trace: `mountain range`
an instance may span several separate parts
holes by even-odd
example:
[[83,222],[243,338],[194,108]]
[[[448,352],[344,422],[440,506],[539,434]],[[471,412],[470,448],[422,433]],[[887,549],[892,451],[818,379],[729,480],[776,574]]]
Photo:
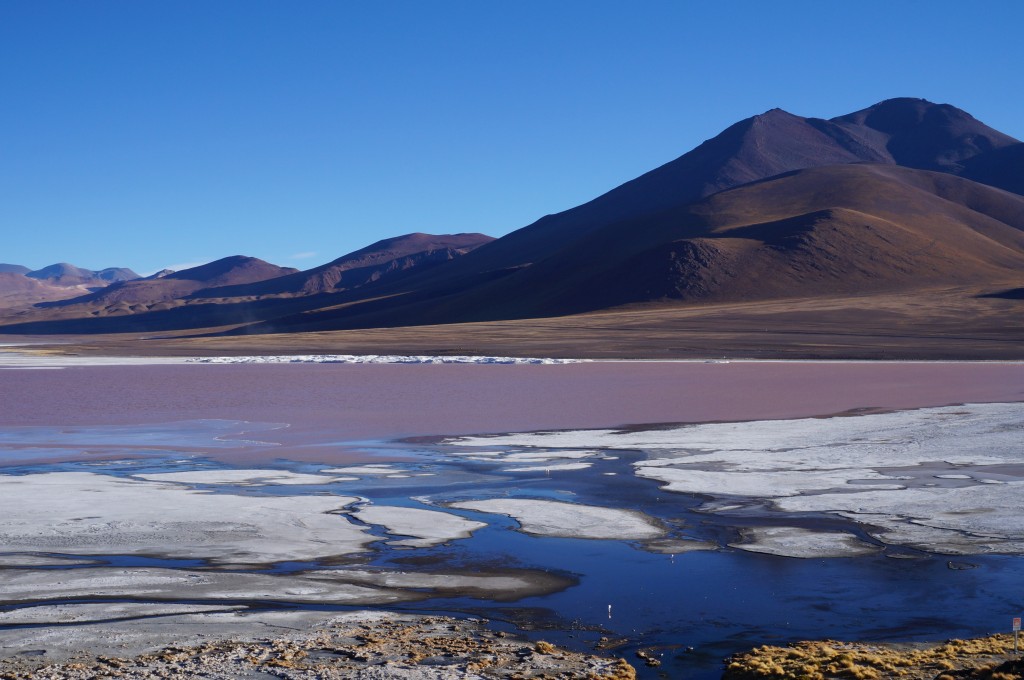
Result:
[[35,271],[21,265],[0,263],[0,306],[14,306],[79,296],[84,293],[105,288],[113,283],[140,278],[138,274],[128,268],[108,268],[101,270],[91,270],[77,267],[67,263],[57,263]]
[[[1024,284],[1024,144],[950,105],[900,97],[833,119],[805,118],[777,109],[740,121],[689,152],[576,208],[550,215],[496,240],[480,234],[437,235],[413,234],[380,242],[303,273],[239,256],[148,281],[126,276],[99,290],[7,314],[0,332],[39,333],[209,329],[238,334],[332,330],[560,316],[623,308],[727,304],[760,300],[798,300],[949,288],[1011,299]],[[26,271],[0,274],[26,277]]]

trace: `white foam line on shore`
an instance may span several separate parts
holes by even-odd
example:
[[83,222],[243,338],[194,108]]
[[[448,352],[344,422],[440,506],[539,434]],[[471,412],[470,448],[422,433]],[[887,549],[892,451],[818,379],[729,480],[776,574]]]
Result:
[[398,355],[355,355],[333,354],[317,354],[313,355],[286,355],[199,357],[188,359],[187,363],[224,364],[274,364],[307,363],[376,364],[472,364],[547,365],[581,363],[589,361],[584,359],[530,358],[518,357],[474,356]]

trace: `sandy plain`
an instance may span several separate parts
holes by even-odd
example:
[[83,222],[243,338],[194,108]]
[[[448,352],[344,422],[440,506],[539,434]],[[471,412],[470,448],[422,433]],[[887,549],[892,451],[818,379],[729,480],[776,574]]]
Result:
[[[80,336],[37,336],[34,341],[54,344],[61,351],[85,355],[180,356],[295,354],[354,354],[471,355],[625,359],[702,359],[711,358],[929,360],[1023,360],[1024,352],[1024,300],[992,295],[1000,290],[1021,287],[1019,278],[994,288],[948,287],[915,290],[913,294],[883,293],[736,303],[647,305],[559,317],[454,324],[259,335],[217,335],[234,327],[160,332]],[[2,342],[18,342],[18,336],[0,336]]]

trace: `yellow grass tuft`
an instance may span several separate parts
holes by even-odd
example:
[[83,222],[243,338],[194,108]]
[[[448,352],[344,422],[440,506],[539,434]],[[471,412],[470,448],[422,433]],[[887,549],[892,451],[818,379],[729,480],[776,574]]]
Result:
[[[964,640],[957,639],[933,646],[875,645],[829,641],[798,642],[785,648],[765,645],[732,657],[725,670],[723,680],[879,680],[883,678],[905,678],[912,680],[1024,680],[1017,667],[999,666],[1009,660],[1012,647],[1012,635],[996,635],[983,638]],[[947,671],[958,671],[955,676]]]

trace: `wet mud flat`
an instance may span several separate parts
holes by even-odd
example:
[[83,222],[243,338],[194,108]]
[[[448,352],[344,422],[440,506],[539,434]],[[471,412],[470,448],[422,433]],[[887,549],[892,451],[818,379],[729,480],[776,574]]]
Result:
[[728,655],[755,646],[833,635],[848,640],[935,640],[997,631],[1017,611],[1024,536],[1014,509],[1024,506],[1021,443],[1024,406],[1014,401],[892,411],[864,401],[862,410],[835,416],[594,429],[536,429],[500,434],[354,439],[360,410],[297,420],[162,419],[145,410],[131,414],[132,423],[27,423],[0,430],[0,647],[16,663],[57,664],[82,651],[131,660],[173,644],[190,650],[225,641],[269,645],[313,637],[357,612],[489,620],[483,631],[525,634],[525,649],[545,641],[583,656],[628,657],[641,677],[717,678]]

